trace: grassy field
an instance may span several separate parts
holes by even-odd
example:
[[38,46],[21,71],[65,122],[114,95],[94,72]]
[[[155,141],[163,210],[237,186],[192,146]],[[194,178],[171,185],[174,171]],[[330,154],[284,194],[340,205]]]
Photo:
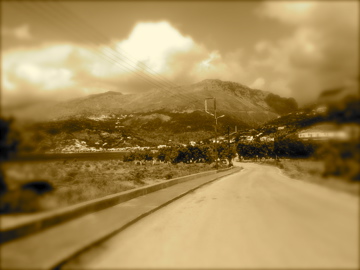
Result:
[[315,183],[328,187],[332,189],[342,191],[351,194],[355,195],[359,195],[359,189],[360,183],[355,181],[344,179],[340,177],[323,177],[324,167],[324,162],[320,160],[302,159],[284,159],[277,163],[275,160],[265,161],[263,163],[276,166],[283,170],[285,174],[292,178]]
[[80,160],[62,160],[64,161],[28,162],[7,163],[3,165],[6,177],[6,181],[11,190],[15,190],[24,183],[36,180],[47,180],[55,189],[41,198],[40,203],[36,210],[43,210],[57,208],[78,203],[116,193],[167,180],[178,177],[210,170],[213,168],[210,165],[201,163],[191,164],[184,164],[180,163],[175,165],[169,164],[158,164],[136,165],[132,162],[126,163],[116,160],[90,160],[86,161]]

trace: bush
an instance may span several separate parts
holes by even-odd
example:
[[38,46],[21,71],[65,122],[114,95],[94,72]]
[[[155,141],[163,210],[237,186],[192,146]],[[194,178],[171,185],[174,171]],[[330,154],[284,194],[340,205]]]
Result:
[[134,169],[129,172],[128,175],[129,180],[134,181],[134,182],[139,184],[143,184],[146,183],[142,180],[147,177],[146,176],[147,171],[145,167],[144,169]]
[[174,174],[173,172],[167,172],[169,173],[165,174],[165,179],[167,179],[168,180],[173,178]]
[[303,141],[293,138],[288,137],[278,140],[277,139],[274,143],[274,151],[277,156],[281,157],[302,158],[306,158],[312,156],[314,153],[316,146],[314,143],[307,141],[308,142]]
[[335,176],[351,180],[360,180],[360,144],[355,142],[346,142],[340,143],[330,142],[323,145],[316,151],[315,156],[320,159],[324,160],[325,163],[323,175],[325,177],[331,176]]

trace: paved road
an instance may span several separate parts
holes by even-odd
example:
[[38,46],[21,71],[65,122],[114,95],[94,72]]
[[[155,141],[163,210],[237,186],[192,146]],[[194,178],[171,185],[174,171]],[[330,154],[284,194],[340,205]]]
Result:
[[82,254],[63,267],[65,269],[174,268],[261,268],[285,268],[309,268],[313,269],[328,268],[338,269],[357,268],[359,264],[358,199],[349,195],[337,192],[309,183],[290,179],[281,174],[280,169],[248,163],[242,165],[244,170],[203,187],[159,210],[106,241]]

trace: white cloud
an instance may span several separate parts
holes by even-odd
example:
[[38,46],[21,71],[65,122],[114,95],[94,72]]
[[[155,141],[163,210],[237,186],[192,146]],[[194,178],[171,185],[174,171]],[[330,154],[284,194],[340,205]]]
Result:
[[25,65],[20,65],[16,71],[16,74],[20,77],[32,83],[40,85],[44,90],[52,90],[64,88],[71,86],[74,84],[71,80],[72,75],[71,71],[65,68],[52,68],[46,67],[48,68],[40,67],[35,65],[27,64],[23,64]]
[[[72,73],[66,66],[65,62],[70,53],[76,49],[75,47],[68,45],[57,45],[35,50],[18,50],[7,53],[4,54],[2,63],[3,71],[6,77],[13,77],[13,84],[20,81],[26,81],[27,83],[36,85],[45,90],[54,90],[64,88],[73,85],[73,82],[71,81]],[[9,85],[4,85],[5,90],[9,89]]]
[[141,62],[145,62],[151,69],[161,73],[166,68],[167,62],[167,58],[176,53],[186,52],[192,49],[196,46],[193,40],[189,37],[185,37],[177,30],[167,22],[163,21],[164,22],[141,22],[136,25],[127,39],[118,43],[116,47],[117,51],[121,54],[124,51],[133,56]]

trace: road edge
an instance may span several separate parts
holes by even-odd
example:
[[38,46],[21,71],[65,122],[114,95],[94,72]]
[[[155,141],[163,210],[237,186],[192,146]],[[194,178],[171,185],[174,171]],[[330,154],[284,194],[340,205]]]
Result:
[[198,189],[213,182],[241,171],[244,168],[240,167],[235,167],[221,171],[234,170],[228,174],[214,178],[205,183],[199,185],[184,192],[168,201],[167,201],[160,205],[142,214],[123,225],[114,231],[100,238],[84,247],[80,250],[62,261],[50,268],[56,270],[61,270],[63,266],[73,258],[90,249],[95,245],[99,244],[104,241],[110,238],[116,234],[119,233],[138,221],[155,212],[159,210],[173,202]]
[[170,180],[141,187],[118,193],[108,195],[103,197],[73,205],[63,208],[50,211],[39,217],[34,217],[34,219],[16,224],[8,227],[0,226],[0,245],[41,231],[60,224],[94,212],[100,211],[115,205],[165,188],[187,181],[191,180],[198,177],[215,174],[233,169],[232,167],[220,170],[214,170],[202,172],[181,177],[175,178]]

